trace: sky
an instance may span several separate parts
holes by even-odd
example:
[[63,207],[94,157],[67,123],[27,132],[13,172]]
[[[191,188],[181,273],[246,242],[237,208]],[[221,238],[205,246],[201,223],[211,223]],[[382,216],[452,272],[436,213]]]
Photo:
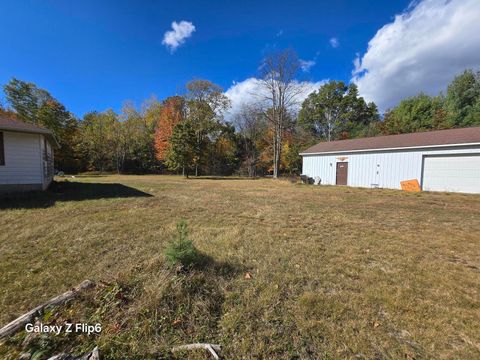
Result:
[[421,91],[434,95],[443,90],[455,75],[467,68],[480,69],[480,0],[427,0],[411,2],[407,0],[257,1],[152,1],[103,0],[64,1],[0,0],[0,84],[5,84],[13,77],[33,83],[47,90],[77,116],[82,117],[87,111],[112,109],[119,111],[126,101],[132,101],[138,106],[153,95],[160,99],[184,92],[185,83],[193,78],[207,79],[221,86],[232,101],[233,111],[249,99],[258,87],[259,64],[264,57],[273,51],[292,47],[302,61],[297,80],[309,82],[308,90],[313,91],[327,80],[340,80],[357,83],[360,93],[366,100],[376,102],[382,112],[398,103],[402,98],[415,95]]

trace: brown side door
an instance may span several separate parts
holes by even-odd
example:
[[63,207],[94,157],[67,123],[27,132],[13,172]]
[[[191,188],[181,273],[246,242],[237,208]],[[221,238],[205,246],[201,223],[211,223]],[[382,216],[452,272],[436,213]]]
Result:
[[348,173],[348,162],[337,162],[336,167],[336,185],[347,185]]

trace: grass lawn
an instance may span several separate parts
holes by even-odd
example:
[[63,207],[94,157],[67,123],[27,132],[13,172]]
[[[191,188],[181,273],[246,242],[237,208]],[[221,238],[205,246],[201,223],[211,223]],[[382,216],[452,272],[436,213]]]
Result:
[[[228,359],[316,359],[321,358],[472,359],[480,357],[480,196],[436,193],[405,193],[401,191],[308,186],[267,179],[254,180],[230,179],[186,179],[170,176],[98,176],[77,178],[59,183],[52,192],[0,200],[0,325],[4,324],[44,301],[89,278],[99,285],[78,299],[48,313],[41,320],[46,323],[60,323],[65,320],[103,324],[101,335],[46,335],[25,341],[26,334],[21,332],[0,347],[0,358],[16,359],[22,350],[47,356],[67,348],[79,353],[97,344],[105,358],[170,358],[171,346],[195,342],[210,342],[222,345],[222,355]],[[187,219],[191,240],[210,262],[203,268],[188,272],[167,268],[163,252],[180,218]],[[178,358],[205,358],[205,352],[179,353]]]

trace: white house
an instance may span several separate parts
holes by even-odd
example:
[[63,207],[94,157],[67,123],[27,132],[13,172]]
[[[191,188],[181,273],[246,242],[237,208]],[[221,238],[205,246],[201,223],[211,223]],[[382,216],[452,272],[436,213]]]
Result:
[[337,185],[345,185],[357,187],[401,189],[401,181],[414,180],[418,181],[422,190],[429,191],[442,191],[472,193],[480,193],[480,127],[443,130],[417,133],[325,142],[313,146],[301,153],[303,160],[303,174],[320,181],[320,184]]
[[53,147],[58,147],[58,144],[50,130],[14,119],[0,116],[0,192],[39,190],[45,190],[49,185],[53,179],[54,172],[53,151]]

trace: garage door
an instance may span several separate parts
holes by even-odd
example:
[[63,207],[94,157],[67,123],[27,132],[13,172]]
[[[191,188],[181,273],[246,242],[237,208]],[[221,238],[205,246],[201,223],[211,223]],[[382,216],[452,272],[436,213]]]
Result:
[[480,193],[480,153],[479,155],[459,156],[426,156],[424,159],[423,180],[422,184],[423,190],[430,191],[442,191],[472,193]]

